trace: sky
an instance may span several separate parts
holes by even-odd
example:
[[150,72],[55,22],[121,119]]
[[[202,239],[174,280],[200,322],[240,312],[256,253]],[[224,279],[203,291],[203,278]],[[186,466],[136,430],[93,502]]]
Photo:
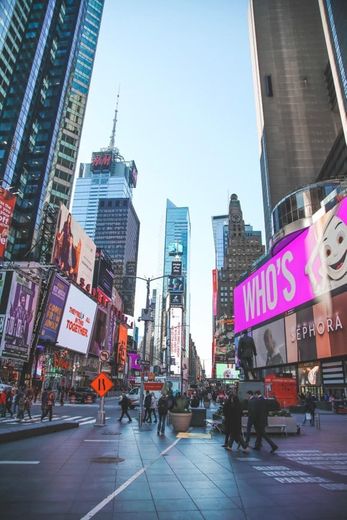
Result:
[[[190,330],[199,355],[209,376],[211,367],[212,321],[212,271],[215,259],[211,216],[227,214],[230,195],[236,193],[240,201],[245,222],[264,232],[257,131],[248,28],[248,0],[106,0],[83,129],[78,162],[90,162],[92,152],[109,145],[118,87],[120,91],[116,137],[116,145],[125,160],[134,160],[138,169],[138,183],[133,196],[133,203],[141,224],[137,275],[150,278],[162,275],[166,200],[170,200],[177,206],[188,206],[191,220],[191,315]],[[137,279],[135,318],[139,317],[145,304],[145,283]]]

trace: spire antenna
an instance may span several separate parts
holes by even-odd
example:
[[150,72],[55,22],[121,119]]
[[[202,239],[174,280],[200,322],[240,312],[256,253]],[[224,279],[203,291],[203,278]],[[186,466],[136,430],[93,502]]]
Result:
[[120,92],[120,86],[119,84],[118,91],[116,105],[115,113],[114,115],[113,124],[112,133],[110,137],[109,149],[113,149],[115,146],[115,141],[116,131],[118,112],[118,108]]

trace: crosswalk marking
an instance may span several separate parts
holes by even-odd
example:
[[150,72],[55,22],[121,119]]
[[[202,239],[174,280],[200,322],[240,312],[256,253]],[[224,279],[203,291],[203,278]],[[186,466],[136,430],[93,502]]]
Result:
[[[96,422],[96,417],[90,416],[84,416],[78,415],[80,416],[59,415],[55,415],[52,417],[52,421],[60,421],[58,420],[67,421],[73,421],[77,422],[81,425],[85,425],[92,424]],[[32,424],[41,422],[41,413],[36,415],[32,415],[32,418],[30,419],[27,417],[20,421],[20,424]],[[19,424],[19,421],[15,418],[8,418],[10,419],[0,418],[0,424],[12,425]],[[47,416],[43,422],[49,422]],[[107,415],[106,420],[108,420],[111,418]]]

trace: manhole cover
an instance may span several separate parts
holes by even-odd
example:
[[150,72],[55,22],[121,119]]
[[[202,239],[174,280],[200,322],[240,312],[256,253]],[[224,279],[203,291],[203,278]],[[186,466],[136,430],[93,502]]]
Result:
[[99,456],[101,457],[97,457],[90,460],[93,462],[98,463],[103,463],[107,464],[108,463],[119,463],[124,461],[125,459],[115,456]]

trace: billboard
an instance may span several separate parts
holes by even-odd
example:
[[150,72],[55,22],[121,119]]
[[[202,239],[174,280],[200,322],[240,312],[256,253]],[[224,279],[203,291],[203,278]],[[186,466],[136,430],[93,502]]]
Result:
[[0,188],[0,258],[4,257],[5,250],[6,248],[9,229],[16,201],[16,197],[9,191],[1,187]]
[[113,269],[112,264],[112,260],[105,253],[102,249],[98,248],[96,250],[95,265],[94,272],[93,287],[100,289],[110,300],[112,297],[112,292],[115,275]]
[[213,268],[212,273],[212,308],[213,316],[216,317],[217,315],[217,305],[218,287],[218,283],[217,270]]
[[88,353],[99,357],[100,351],[105,349],[105,345],[107,333],[107,313],[99,307],[96,314],[92,336]]
[[253,329],[252,334],[257,351],[256,362],[256,366],[261,367],[279,365],[283,364],[287,362],[286,355],[286,347],[285,336],[284,319],[281,318],[256,329]]
[[118,339],[117,360],[118,370],[124,370],[125,365],[127,360],[127,327],[121,324],[119,326]]
[[239,379],[239,370],[236,369],[235,364],[217,363],[216,366],[216,378],[219,379]]
[[56,264],[67,276],[76,282],[84,289],[88,292],[91,292],[93,280],[93,276],[96,248],[95,244],[88,236],[78,222],[74,220],[71,214],[65,206],[61,204],[57,225],[55,238],[52,257],[52,262]]
[[184,290],[184,277],[182,276],[171,276],[169,277],[168,286],[168,291],[172,293],[182,293]]
[[177,242],[173,242],[168,244],[168,252],[169,256],[179,256],[183,255],[183,246],[181,243]]
[[94,152],[92,155],[92,159],[91,166],[90,168],[92,172],[99,172],[102,170],[109,170],[112,163],[112,153],[109,151],[105,152]]
[[171,266],[171,275],[174,276],[181,276],[182,274],[182,262],[180,261],[172,261]]
[[86,354],[89,346],[97,305],[94,301],[73,285],[71,284],[65,306],[57,341],[59,345],[74,351]]
[[39,285],[36,283],[17,273],[13,273],[5,320],[4,321],[4,328],[0,352],[1,356],[22,361],[27,361],[30,349],[38,299],[39,291]]
[[59,275],[55,274],[51,283],[47,304],[44,313],[40,334],[40,340],[54,343],[57,339],[58,333],[69,288],[68,282],[61,278]]
[[170,293],[170,307],[183,307],[183,294],[178,294]]
[[140,355],[137,353],[130,353],[128,354],[129,360],[129,369],[132,370],[141,370],[141,365],[137,363],[140,358]]
[[170,372],[173,372],[175,374],[181,374],[181,359],[183,335],[183,328],[182,324],[183,318],[182,308],[170,308],[170,351],[171,361]]
[[235,332],[239,332],[297,307],[317,297],[340,287],[347,283],[347,198],[344,198],[338,205],[322,216],[311,226],[303,232],[238,286],[234,290]]

